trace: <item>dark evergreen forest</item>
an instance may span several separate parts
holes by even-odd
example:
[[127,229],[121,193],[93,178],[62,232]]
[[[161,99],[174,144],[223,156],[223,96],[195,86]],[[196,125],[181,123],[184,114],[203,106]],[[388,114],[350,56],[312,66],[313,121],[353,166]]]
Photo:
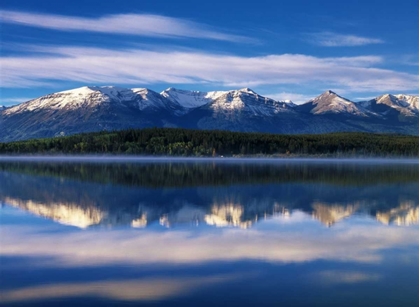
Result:
[[119,154],[140,155],[218,157],[267,155],[268,156],[305,156],[309,155],[337,157],[344,156],[352,157],[356,156],[375,157],[379,156],[386,157],[397,156],[418,157],[419,147],[418,136],[360,133],[342,133],[295,135],[267,134],[263,133],[243,133],[239,132],[194,130],[167,128],[149,128],[138,130],[108,131],[93,133],[87,133],[70,136],[5,143],[0,143],[0,154]]

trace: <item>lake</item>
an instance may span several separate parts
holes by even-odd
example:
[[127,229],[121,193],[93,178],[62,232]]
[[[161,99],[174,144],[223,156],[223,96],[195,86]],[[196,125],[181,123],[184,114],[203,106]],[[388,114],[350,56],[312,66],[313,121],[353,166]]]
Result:
[[413,160],[209,159],[163,159],[78,157],[68,158],[4,158],[0,159],[0,240],[1,245],[0,276],[1,306],[120,306],[142,305],[150,306],[419,306],[419,160]]

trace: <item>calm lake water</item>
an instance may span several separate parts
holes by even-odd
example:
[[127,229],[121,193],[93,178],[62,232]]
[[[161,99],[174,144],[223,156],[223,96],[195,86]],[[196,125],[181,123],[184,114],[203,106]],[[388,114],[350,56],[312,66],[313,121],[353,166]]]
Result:
[[9,306],[159,305],[172,306],[419,306],[419,178],[418,161],[340,160],[179,160],[70,159],[61,161],[48,158],[29,162],[0,160],[0,256],[0,305]]

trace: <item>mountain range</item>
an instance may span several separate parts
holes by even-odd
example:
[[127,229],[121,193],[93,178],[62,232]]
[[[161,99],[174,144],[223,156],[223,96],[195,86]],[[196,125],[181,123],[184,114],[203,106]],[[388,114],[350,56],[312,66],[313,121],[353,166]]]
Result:
[[160,93],[144,88],[135,88],[131,89],[109,86],[100,87],[92,86],[79,88],[47,95],[10,107],[0,107],[0,142],[49,137],[95,131],[153,127],[177,127],[195,129],[213,129],[248,132],[260,132],[294,134],[303,133],[313,134],[318,133],[353,131],[383,133],[393,133],[419,135],[419,97],[412,95],[396,95],[386,94],[367,101],[353,102],[331,91],[327,91],[315,98],[301,105],[297,105],[290,101],[278,101],[258,94],[249,88],[227,91],[200,92],[169,88]]

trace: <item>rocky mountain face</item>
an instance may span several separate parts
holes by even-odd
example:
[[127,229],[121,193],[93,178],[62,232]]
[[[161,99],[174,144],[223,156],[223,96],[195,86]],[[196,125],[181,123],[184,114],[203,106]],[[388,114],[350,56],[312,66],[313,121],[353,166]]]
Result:
[[302,105],[296,105],[289,101],[278,101],[262,96],[247,88],[237,90],[205,92],[181,90],[170,88],[160,93],[144,88],[95,87],[91,86],[51,94],[8,108],[0,108],[0,142],[74,134],[84,132],[152,127],[176,127],[196,129],[213,129],[237,131],[281,133],[295,134],[300,133],[320,133],[346,131],[379,132],[410,134],[418,135],[418,96],[387,94],[368,101],[354,102],[342,97],[330,90]]
[[418,122],[419,111],[418,107],[419,101],[419,96],[401,95],[403,94],[397,95],[386,94],[367,101],[360,102],[361,106],[368,110],[376,113],[389,120],[399,122]]
[[296,109],[298,110],[316,115],[335,114],[351,115],[361,117],[366,117],[369,115],[366,109],[359,105],[351,101],[336,94],[335,92],[328,90],[328,91],[300,106],[297,106]]

